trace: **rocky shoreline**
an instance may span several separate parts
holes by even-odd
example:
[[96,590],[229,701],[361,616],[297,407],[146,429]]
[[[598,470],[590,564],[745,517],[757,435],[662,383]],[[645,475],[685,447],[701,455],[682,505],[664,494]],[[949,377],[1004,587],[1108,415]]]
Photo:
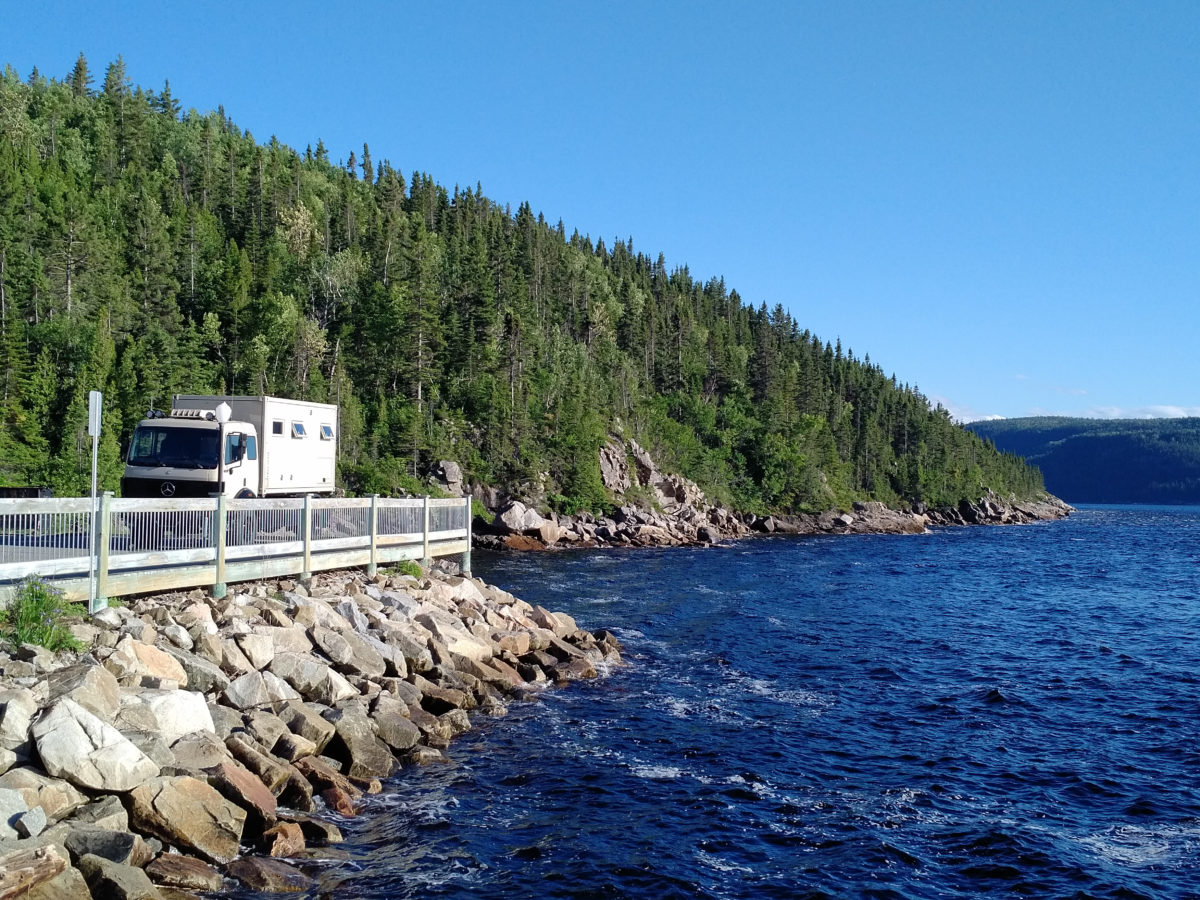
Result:
[[663,472],[642,445],[613,435],[598,452],[602,485],[619,504],[610,515],[598,517],[584,511],[573,516],[539,512],[547,507],[546,475],[507,494],[479,485],[466,485],[460,465],[452,461],[441,460],[432,472],[432,482],[441,490],[457,497],[469,493],[493,514],[489,520],[477,516],[473,524],[474,547],[492,550],[533,550],[608,547],[657,547],[713,544],[758,534],[920,534],[931,526],[983,524],[1018,524],[1062,518],[1074,510],[1049,493],[1027,501],[985,492],[974,502],[963,501],[954,507],[930,509],[919,503],[909,510],[894,510],[879,502],[855,502],[850,510],[831,509],[819,514],[760,516],[740,513],[710,501],[696,483],[677,474]]
[[240,585],[219,601],[202,591],[148,597],[106,609],[71,629],[87,650],[56,653],[28,644],[0,657],[0,899],[178,898],[240,886],[260,892],[307,891],[314,885],[304,863],[342,840],[334,818],[355,815],[362,799],[400,766],[436,762],[454,737],[471,728],[471,715],[503,715],[508,704],[549,686],[592,677],[620,660],[620,644],[608,631],[581,631],[570,616],[541,609],[478,580],[435,570],[420,577],[342,572],[318,574],[308,587],[289,581]]
[[693,483],[678,479],[689,487],[679,493],[685,498],[666,508],[648,509],[630,504],[618,508],[611,516],[597,518],[588,514],[544,517],[520,500],[510,500],[498,510],[493,523],[477,519],[474,526],[474,546],[492,550],[537,550],[608,547],[650,547],[706,545],[758,535],[779,534],[811,536],[825,534],[920,534],[935,526],[1024,524],[1067,517],[1074,509],[1050,494],[1026,502],[989,493],[973,503],[964,500],[958,506],[934,509],[894,510],[879,502],[855,502],[849,511],[831,510],[818,514],[762,516],[738,513],[708,503]]

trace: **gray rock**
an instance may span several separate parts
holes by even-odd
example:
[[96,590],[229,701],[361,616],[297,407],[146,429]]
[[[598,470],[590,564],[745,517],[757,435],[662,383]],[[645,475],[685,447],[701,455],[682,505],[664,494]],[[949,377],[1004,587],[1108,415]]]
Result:
[[366,618],[356,603],[350,599],[343,599],[336,604],[336,610],[351,626],[357,633],[366,634],[370,627]]
[[247,813],[225,798],[211,786],[191,776],[152,778],[129,793],[130,822],[140,831],[147,832],[175,846],[192,850],[211,862],[225,864],[236,858]]
[[336,738],[326,747],[327,752],[344,763],[346,774],[353,778],[387,777],[395,767],[395,760],[387,745],[376,736],[371,722],[364,710],[359,705],[349,705],[341,709],[329,709],[322,714],[336,728]]
[[203,695],[197,692],[184,690],[168,691],[147,690],[141,693],[141,700],[154,714],[158,722],[158,732],[164,741],[169,745],[184,735],[197,731],[215,732],[214,722]]
[[239,635],[236,639],[238,646],[254,668],[260,670],[268,666],[275,652],[274,640],[271,636],[253,633]]
[[270,671],[282,678],[306,699],[328,705],[356,696],[357,692],[346,680],[327,665],[311,655],[286,652],[277,654],[270,665]]
[[162,896],[142,869],[132,866],[119,864],[89,853],[78,861],[78,869],[85,879],[93,897],[102,898],[106,900],[161,900]]
[[221,670],[221,666],[211,661],[179,647],[162,647],[163,651],[179,664],[187,675],[187,687],[202,694],[210,694],[215,691],[222,691],[229,687],[229,676]]
[[623,493],[631,487],[630,474],[623,443],[619,439],[611,438],[599,449],[599,460],[602,483],[607,489],[616,493]]
[[31,838],[40,835],[47,827],[48,821],[45,811],[39,806],[32,809],[17,817],[14,826],[17,833],[21,838]]
[[122,731],[123,734],[161,769],[175,765],[176,760],[168,745],[159,732],[129,731]]
[[255,626],[255,633],[268,636],[271,640],[276,655],[285,652],[307,654],[311,653],[313,646],[307,634],[307,629],[302,626],[289,624],[288,626]]
[[213,733],[198,731],[181,737],[170,746],[176,761],[174,766],[179,770],[184,770],[178,774],[192,774],[199,777],[197,773],[231,759],[223,738]]
[[120,690],[116,677],[102,666],[88,663],[81,663],[53,672],[47,679],[48,699],[53,701],[63,697],[69,697],[83,707],[104,720],[111,723],[120,706]]
[[29,730],[33,720],[39,708],[39,702],[31,690],[19,687],[11,687],[0,692],[0,747],[13,751],[19,760],[28,759],[31,749]]
[[301,698],[299,694],[281,678],[271,672],[252,671],[234,680],[223,693],[224,701],[234,707],[242,710],[288,700]]
[[324,718],[314,709],[302,703],[290,702],[285,705],[279,714],[293,733],[305,738],[313,743],[318,754],[322,752],[336,732],[335,726]]
[[502,527],[512,534],[523,534],[536,532],[546,520],[541,517],[535,510],[528,507],[519,500],[513,500],[500,511],[496,518],[496,524]]
[[49,819],[56,821],[68,815],[88,802],[88,798],[64,779],[52,777],[41,771],[30,767],[23,767],[10,770],[0,776],[0,788],[14,790],[20,793],[29,809],[39,806],[45,810]]
[[159,775],[159,767],[116,729],[104,722],[69,698],[63,698],[30,728],[38,753],[47,772],[53,776],[60,776],[81,788],[111,792],[128,791],[145,780]]
[[128,832],[119,832],[86,825],[72,827],[65,838],[64,845],[77,866],[83,857],[91,854],[122,865],[141,867],[148,863],[153,856],[153,852],[140,835]]
[[376,700],[370,716],[375,724],[379,738],[394,751],[400,752],[408,750],[417,744],[421,737],[421,731],[410,721],[407,705],[401,701],[388,697],[381,696]]
[[181,625],[172,623],[163,627],[163,636],[177,647],[185,651],[190,651],[194,645],[194,641],[186,629]]
[[340,671],[367,676],[383,676],[387,670],[385,661],[379,652],[371,646],[358,634],[351,632],[339,632],[320,626],[313,626],[310,630],[310,635],[315,643],[331,660]]
[[222,741],[232,733],[239,730],[244,730],[244,720],[242,715],[239,711],[226,706],[214,703],[209,703],[209,712],[212,717],[216,734]]
[[18,820],[30,810],[22,793],[15,790],[0,788],[0,839],[15,839],[21,836],[15,827]]
[[290,733],[285,722],[279,717],[264,710],[254,710],[245,715],[248,733],[263,746],[269,748],[273,746],[283,734]]
[[70,821],[73,826],[92,826],[112,831],[128,831],[129,827],[127,812],[116,795],[105,795],[94,800],[79,809],[72,817]]

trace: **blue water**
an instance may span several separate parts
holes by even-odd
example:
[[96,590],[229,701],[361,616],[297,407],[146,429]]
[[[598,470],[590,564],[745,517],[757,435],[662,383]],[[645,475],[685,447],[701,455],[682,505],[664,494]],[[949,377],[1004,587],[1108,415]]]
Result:
[[510,555],[476,560],[476,574],[549,608],[569,611],[585,627],[610,627],[623,639],[628,667],[511,708],[506,719],[484,720],[451,747],[449,763],[401,772],[360,819],[345,823],[347,858],[322,865],[321,897],[855,897],[920,898],[977,896],[1200,898],[1200,508],[1087,508],[1064,522],[1021,527],[944,529],[928,535],[755,539],[720,548]]

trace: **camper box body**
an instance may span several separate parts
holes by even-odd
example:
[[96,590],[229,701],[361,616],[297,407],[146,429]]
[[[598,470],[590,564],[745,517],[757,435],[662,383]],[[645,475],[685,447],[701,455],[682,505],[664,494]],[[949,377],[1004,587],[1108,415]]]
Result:
[[222,401],[231,408],[230,428],[234,422],[250,424],[257,434],[259,445],[259,478],[256,486],[244,486],[260,497],[303,495],[307,493],[328,495],[334,491],[337,448],[338,410],[336,405],[262,396],[174,395],[172,409],[214,410]]

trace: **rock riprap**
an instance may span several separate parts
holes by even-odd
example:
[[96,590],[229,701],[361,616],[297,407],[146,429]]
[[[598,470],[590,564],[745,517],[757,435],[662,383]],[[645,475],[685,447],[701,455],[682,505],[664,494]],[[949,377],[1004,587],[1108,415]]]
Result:
[[240,884],[255,891],[305,891],[312,885],[304,866],[314,847],[342,840],[330,816],[358,814],[367,795],[399,767],[435,761],[476,715],[503,715],[508,704],[552,684],[587,678],[620,660],[620,646],[610,633],[582,631],[570,616],[536,607],[483,582],[434,570],[420,578],[341,572],[320,574],[307,587],[290,581],[234,586],[227,598],[215,599],[200,591],[143,598],[107,609],[74,628],[87,651],[55,654],[37,648],[0,647],[0,888],[15,887],[3,897],[177,897],[188,891],[212,891]]

